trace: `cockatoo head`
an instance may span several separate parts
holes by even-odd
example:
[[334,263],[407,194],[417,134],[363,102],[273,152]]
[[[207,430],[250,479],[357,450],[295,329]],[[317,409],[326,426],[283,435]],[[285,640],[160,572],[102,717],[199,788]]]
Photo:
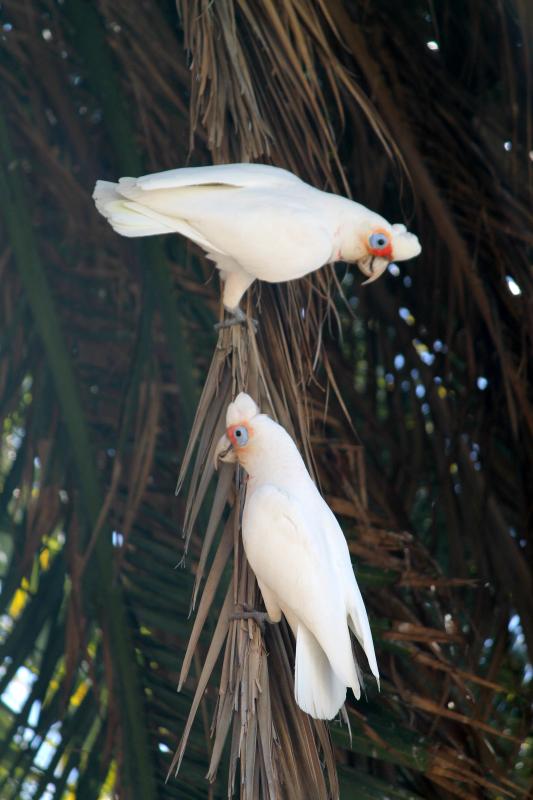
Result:
[[234,463],[238,460],[241,464],[246,461],[246,455],[253,449],[254,439],[254,421],[259,417],[264,417],[260,412],[256,402],[247,394],[242,391],[228,407],[226,415],[226,433],[219,439],[214,455],[215,469],[219,461]]
[[358,250],[363,255],[358,255],[355,259],[359,269],[367,278],[365,284],[371,283],[381,276],[390,262],[406,260],[417,256],[421,251],[421,246],[416,235],[409,232],[403,224],[395,224],[391,225],[376,214],[369,218],[366,218],[361,227],[358,239]]

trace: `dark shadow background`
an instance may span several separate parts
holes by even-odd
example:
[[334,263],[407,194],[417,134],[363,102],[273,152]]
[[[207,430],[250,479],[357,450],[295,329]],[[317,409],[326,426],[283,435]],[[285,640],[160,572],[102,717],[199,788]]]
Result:
[[[354,740],[336,725],[331,727],[343,798],[492,798],[526,796],[531,789],[531,712],[533,628],[531,550],[532,412],[529,376],[532,332],[531,223],[531,9],[526,2],[374,2],[279,0],[257,4],[245,0],[158,2],[115,0],[7,0],[0,9],[0,225],[0,403],[2,442],[0,453],[0,795],[4,798],[216,798],[226,796],[225,774],[210,787],[206,780],[216,685],[208,687],[179,778],[163,781],[187,716],[195,686],[194,671],[184,692],[176,694],[177,676],[192,624],[188,616],[193,574],[203,532],[199,523],[184,568],[174,569],[181,557],[182,500],[174,497],[175,480],[213,350],[219,293],[211,265],[177,237],[129,242],[115,235],[93,208],[94,181],[216,161],[258,160],[286,167],[318,186],[351,195],[394,222],[404,220],[423,242],[422,257],[390,270],[380,282],[361,290],[359,275],[337,268],[350,313],[329,271],[313,276],[299,286],[261,289],[261,315],[274,315],[307,303],[320,323],[332,299],[343,333],[330,309],[322,324],[292,330],[294,352],[302,353],[301,390],[309,401],[313,449],[323,490],[345,529],[375,632],[384,690],[350,709]],[[331,386],[336,383],[357,432],[352,431]],[[209,645],[209,629],[201,639],[196,675]]]

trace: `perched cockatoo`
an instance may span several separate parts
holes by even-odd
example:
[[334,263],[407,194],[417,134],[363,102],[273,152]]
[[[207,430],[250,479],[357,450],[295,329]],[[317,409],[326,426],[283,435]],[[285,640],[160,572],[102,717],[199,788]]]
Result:
[[378,278],[390,262],[410,259],[422,251],[417,237],[400,224],[391,225],[382,217],[354,201],[315,189],[287,170],[265,165],[244,163],[177,169],[136,178],[124,177],[117,183],[97,180],[93,196],[97,207],[119,234],[131,237],[177,232],[197,243],[217,265],[224,283],[223,304],[238,322],[245,318],[238,304],[249,286],[257,279],[273,283],[297,279],[329,263],[339,261],[355,262],[370,282]]
[[379,675],[369,623],[363,600],[354,575],[346,541],[337,520],[317,489],[294,442],[285,429],[260,411],[250,395],[242,393],[228,406],[226,420],[227,430],[216,446],[215,461],[238,461],[248,474],[242,522],[243,545],[250,565],[256,576],[270,622],[279,622],[283,612],[296,638],[295,677],[295,699],[300,708],[316,719],[332,719],[345,701],[347,687],[351,687],[358,700],[360,696],[361,674],[352,649],[350,630],[355,634],[365,653],[372,673],[379,682]]

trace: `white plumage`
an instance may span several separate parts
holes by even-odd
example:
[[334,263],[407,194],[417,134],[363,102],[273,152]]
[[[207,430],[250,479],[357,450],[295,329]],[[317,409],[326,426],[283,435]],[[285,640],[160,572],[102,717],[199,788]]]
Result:
[[278,623],[283,612],[296,638],[295,695],[298,706],[315,718],[332,719],[345,701],[347,687],[351,687],[356,697],[360,697],[361,674],[354,657],[350,636],[350,628],[363,648],[373,675],[380,680],[367,613],[352,568],[348,547],[340,526],[312,480],[294,442],[284,428],[260,411],[250,396],[242,392],[227,409],[227,432],[217,444],[215,460],[239,461],[248,474],[246,497],[242,522],[243,545],[249,562],[255,574],[271,621]]
[[216,264],[224,281],[223,302],[228,310],[235,312],[244,293],[256,278],[272,283],[298,279],[330,262],[340,260],[355,262],[369,280],[376,280],[392,260],[400,261],[416,256],[421,250],[417,237],[407,232],[404,225],[390,225],[386,220],[358,203],[314,188],[286,170],[259,164],[229,164],[215,166],[177,169],[136,178],[121,178],[118,183],[97,181],[93,195],[97,207],[119,234],[132,237],[177,232],[197,243]]

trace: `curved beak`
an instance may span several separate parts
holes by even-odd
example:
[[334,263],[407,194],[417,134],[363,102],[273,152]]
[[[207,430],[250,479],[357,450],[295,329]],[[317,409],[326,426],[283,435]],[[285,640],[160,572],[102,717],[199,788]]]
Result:
[[370,284],[379,278],[386,269],[389,263],[389,259],[368,254],[356,262],[359,269],[367,278],[362,285]]
[[215,471],[218,469],[218,460],[228,463],[235,463],[237,459],[230,440],[225,433],[219,440],[216,447],[213,458]]

